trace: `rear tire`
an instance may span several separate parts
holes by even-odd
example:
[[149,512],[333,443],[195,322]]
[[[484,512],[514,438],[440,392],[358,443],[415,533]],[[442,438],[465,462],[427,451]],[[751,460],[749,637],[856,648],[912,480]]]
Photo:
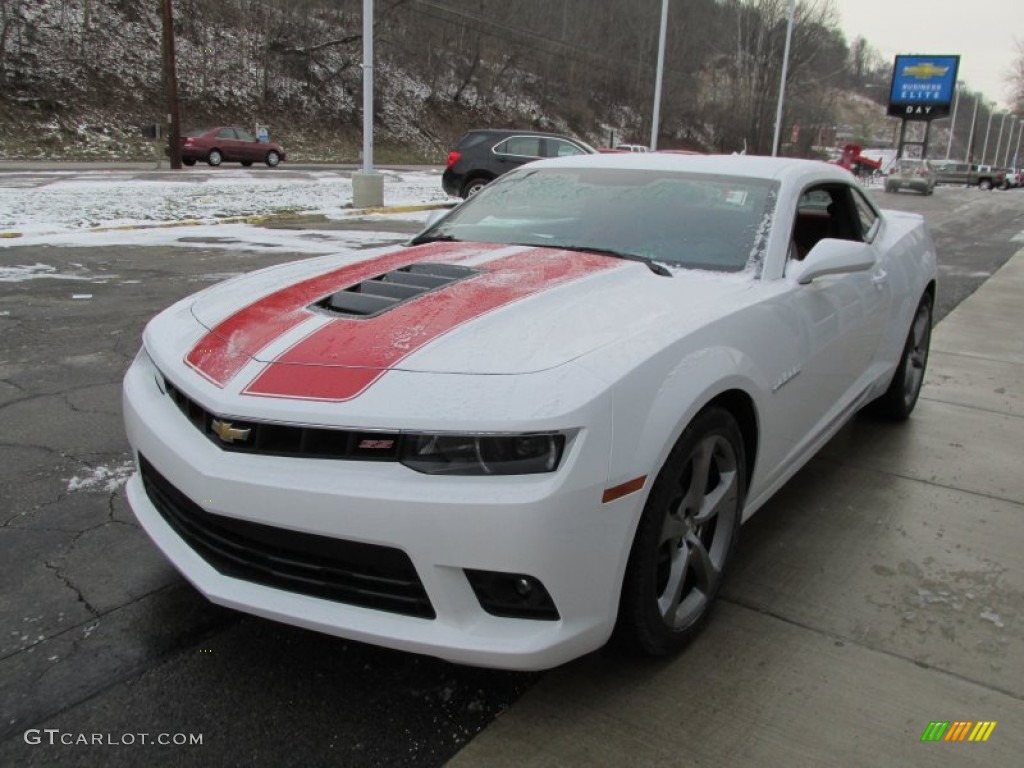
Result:
[[218,149],[212,149],[207,156],[207,162],[209,166],[214,167],[221,165],[223,161],[223,155]]
[[242,160],[240,162],[243,167],[250,167],[254,164],[252,160]]
[[623,644],[646,655],[664,656],[680,650],[700,632],[723,582],[724,571],[737,543],[746,488],[746,462],[742,437],[734,417],[723,408],[711,407],[699,413],[683,432],[655,480],[636,531],[622,587],[616,637]]
[[182,158],[182,163],[185,165],[190,167],[196,165],[196,159],[193,157]]
[[892,380],[886,392],[871,404],[871,411],[878,415],[891,420],[900,421],[906,420],[915,408],[922,386],[929,354],[933,309],[933,300],[930,294],[925,294],[920,301],[906,339],[903,351]]
[[489,179],[481,177],[477,177],[468,181],[463,188],[462,193],[462,198],[467,199],[475,195],[489,183]]
[[992,182],[988,179],[984,179],[980,181],[978,185],[980,189],[986,191],[991,190],[992,186]]

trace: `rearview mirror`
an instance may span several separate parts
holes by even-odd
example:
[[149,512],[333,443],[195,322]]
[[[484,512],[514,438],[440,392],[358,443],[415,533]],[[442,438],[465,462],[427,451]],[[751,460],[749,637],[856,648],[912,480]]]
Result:
[[796,281],[803,286],[816,279],[827,275],[852,273],[871,269],[876,263],[872,247],[864,242],[826,238],[819,241],[809,252],[795,273]]

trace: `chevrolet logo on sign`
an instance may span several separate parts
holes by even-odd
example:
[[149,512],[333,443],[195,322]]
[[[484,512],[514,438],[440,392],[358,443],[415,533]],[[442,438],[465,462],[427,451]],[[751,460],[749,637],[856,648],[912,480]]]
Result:
[[942,77],[948,70],[949,66],[938,66],[928,62],[922,62],[912,66],[903,67],[903,76],[911,76],[917,79],[930,79],[934,77]]
[[251,428],[236,428],[229,422],[217,419],[214,419],[211,424],[211,430],[219,437],[221,441],[230,444],[240,440],[244,441],[248,438],[251,432]]

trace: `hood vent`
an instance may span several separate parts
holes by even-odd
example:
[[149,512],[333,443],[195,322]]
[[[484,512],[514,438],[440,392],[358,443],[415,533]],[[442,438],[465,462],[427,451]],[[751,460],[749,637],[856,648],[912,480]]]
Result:
[[371,318],[408,301],[481,273],[473,268],[447,264],[417,263],[373,277],[330,295],[310,306],[334,315],[364,318]]

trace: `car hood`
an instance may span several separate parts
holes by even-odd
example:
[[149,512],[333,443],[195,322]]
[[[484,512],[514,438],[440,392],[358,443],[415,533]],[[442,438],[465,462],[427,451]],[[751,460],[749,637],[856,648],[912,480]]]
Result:
[[[185,363],[221,388],[237,377],[246,379],[245,394],[336,400],[352,398],[388,370],[489,375],[529,373],[549,369],[630,337],[655,323],[676,322],[684,315],[694,324],[718,313],[725,297],[750,287],[750,276],[681,271],[672,278],[656,275],[644,265],[588,252],[475,243],[436,243],[382,252],[359,260],[344,257],[310,260],[254,273],[204,291],[191,305],[191,313],[206,331],[185,355]],[[381,283],[400,284],[412,283],[415,290],[392,289],[412,295],[380,301]]]

